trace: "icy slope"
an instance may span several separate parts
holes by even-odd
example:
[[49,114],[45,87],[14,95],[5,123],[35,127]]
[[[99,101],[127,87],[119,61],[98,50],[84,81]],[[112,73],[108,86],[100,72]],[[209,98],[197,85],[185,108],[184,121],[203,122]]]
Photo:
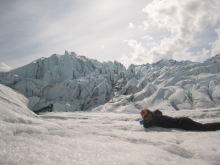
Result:
[[[219,164],[219,158],[220,152],[219,150],[220,140],[219,141],[220,131],[202,132],[196,132],[184,131],[176,129],[169,129],[153,127],[145,130],[139,123],[140,118],[139,110],[130,106],[117,108],[113,107],[116,112],[123,112],[125,113],[80,112],[70,113],[54,112],[45,114],[38,117],[27,108],[27,99],[22,95],[7,87],[0,85],[0,156],[0,164],[6,164],[15,165],[19,164],[26,165],[32,164],[39,165],[47,165],[51,164],[55,165],[66,164],[64,165],[80,164],[78,165],[91,164],[97,165],[110,164],[138,164],[142,165],[149,164],[171,165],[178,164],[182,165],[187,164],[197,165]],[[186,116],[203,123],[212,122],[216,122],[220,120],[220,109],[206,109],[202,110],[161,111],[167,115],[175,117]],[[99,111],[99,109],[94,108],[93,111]],[[110,106],[105,107],[112,111]]]
[[[102,74],[107,74],[108,77],[107,77],[109,81],[114,81],[114,77],[111,77],[113,73],[112,73],[114,70],[114,74],[118,74],[123,71],[125,71],[125,67],[123,66],[119,63],[115,61],[114,63],[110,62],[106,63],[101,63],[96,60],[86,58],[85,56],[78,56],[73,52],[70,53],[66,51],[64,55],[53,54],[48,58],[41,58],[35,61],[34,62],[24,66],[13,70],[8,73],[11,73],[17,75],[23,78],[26,78],[39,79],[43,81],[47,81],[49,83],[54,84],[62,82],[71,79],[77,79],[82,78],[88,76],[98,78]],[[108,74],[109,71],[113,71],[109,73]]]
[[208,59],[205,61],[203,62],[212,63],[219,63],[220,61],[220,54],[217,54],[217,55],[209,59]]
[[169,59],[165,59],[161,60],[155,63],[150,64],[148,63],[140,66],[145,66],[149,68],[150,67],[157,67],[161,68],[165,66],[169,66],[169,67],[181,65],[181,66],[186,65],[192,64],[194,62],[188,61],[179,61],[181,62],[172,59],[168,60]]
[[10,88],[0,84],[0,120],[5,122],[16,123],[28,123],[28,117],[34,118],[38,118],[39,117],[27,108],[28,103],[28,99],[22,95],[15,91]]
[[174,110],[183,109],[209,108],[218,106],[220,101],[220,69],[219,62],[211,63],[207,62],[201,63],[192,63],[188,61],[178,62],[174,60],[162,60],[156,63],[139,66],[131,65],[127,69],[121,64],[117,62],[107,62],[101,63],[96,60],[89,59],[83,56],[78,56],[74,53],[69,53],[66,51],[64,55],[59,55],[55,54],[48,58],[41,58],[25,66],[13,70],[9,72],[0,73],[0,83],[10,87],[20,92],[29,99],[29,108],[35,112],[48,111],[74,111],[91,109],[100,105],[108,104],[112,104],[112,106],[119,105],[123,102],[123,105],[132,104],[132,106],[139,109],[147,107],[151,109],[159,108],[163,109],[167,106]]

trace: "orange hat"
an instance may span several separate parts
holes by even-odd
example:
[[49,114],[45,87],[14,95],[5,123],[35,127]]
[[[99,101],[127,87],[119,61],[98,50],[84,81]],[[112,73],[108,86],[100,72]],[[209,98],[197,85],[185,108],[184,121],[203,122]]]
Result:
[[145,116],[146,115],[148,114],[148,110],[147,109],[143,109],[140,113],[143,119]]

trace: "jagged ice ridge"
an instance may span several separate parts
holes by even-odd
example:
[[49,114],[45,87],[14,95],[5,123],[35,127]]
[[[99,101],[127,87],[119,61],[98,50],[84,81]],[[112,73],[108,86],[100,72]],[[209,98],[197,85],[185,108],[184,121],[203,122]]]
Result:
[[164,109],[168,107],[172,110],[204,108],[210,108],[219,106],[220,90],[220,68],[218,60],[220,55],[215,56],[215,60],[208,60],[203,63],[193,63],[189,61],[178,62],[174,60],[162,60],[156,63],[137,66],[131,64],[127,70],[120,62],[98,62],[97,60],[89,59],[84,56],[79,56],[72,52],[70,53],[66,51],[64,55],[54,54],[48,58],[41,58],[29,64],[10,71],[0,73],[0,83],[16,90],[26,96],[29,101],[28,107],[35,112],[52,111],[75,111],[92,109],[98,106],[99,111],[112,111],[112,107],[125,106],[132,106],[138,109],[144,108],[148,108],[152,109],[157,108]]

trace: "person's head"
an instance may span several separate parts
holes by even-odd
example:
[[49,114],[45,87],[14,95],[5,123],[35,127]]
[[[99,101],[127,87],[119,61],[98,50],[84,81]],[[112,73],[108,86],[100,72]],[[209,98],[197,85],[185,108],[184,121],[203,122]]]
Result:
[[142,109],[140,113],[142,117],[144,120],[148,120],[152,118],[152,114],[150,110],[146,109]]
[[142,109],[140,113],[143,119],[144,119],[144,118],[148,113],[149,112],[148,109]]

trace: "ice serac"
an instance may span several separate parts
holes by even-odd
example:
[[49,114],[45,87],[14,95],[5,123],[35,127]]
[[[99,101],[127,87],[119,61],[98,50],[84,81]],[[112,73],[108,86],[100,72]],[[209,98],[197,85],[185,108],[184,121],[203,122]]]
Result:
[[125,76],[124,72],[126,71],[125,67],[121,64],[117,62],[107,62],[101,63],[96,60],[86,58],[85,56],[77,56],[74,52],[70,53],[66,51],[64,55],[54,54],[48,58],[41,58],[25,66],[6,72],[0,74],[0,83],[8,86],[18,91],[29,98],[29,108],[36,112],[51,111],[73,111],[84,110],[108,102],[112,96],[112,90],[115,83],[120,78]]
[[116,61],[112,62],[100,62],[96,60],[87,58],[84,56],[79,56],[72,52],[65,51],[64,55],[54,54],[47,58],[41,58],[25,66],[6,72],[0,73],[0,83],[10,87],[21,93],[29,99],[29,103],[28,107],[35,112],[56,111],[72,111],[87,110],[99,106],[104,111],[110,111],[103,107],[105,104],[111,107],[114,112],[114,107],[123,106],[135,107],[140,109],[145,108],[155,109],[155,108],[176,110],[183,109],[209,108],[219,106],[220,101],[220,70],[219,55],[207,60],[203,63],[193,63],[189,61],[162,60],[155,63],[136,66],[132,64],[127,69],[120,63]]
[[203,62],[208,63],[219,63],[220,61],[220,54],[219,54],[215,55],[215,56],[211,58],[206,60],[206,61]]

